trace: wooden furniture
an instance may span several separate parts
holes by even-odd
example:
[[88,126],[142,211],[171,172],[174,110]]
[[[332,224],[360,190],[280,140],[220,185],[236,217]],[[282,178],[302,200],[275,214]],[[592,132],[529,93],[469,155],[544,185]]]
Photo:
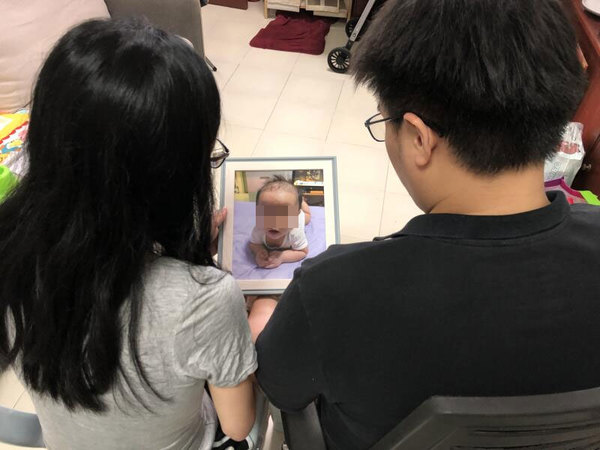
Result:
[[[326,17],[339,18],[347,20],[352,16],[353,0],[300,0],[299,9],[302,10],[312,11],[317,16],[322,16]],[[275,17],[276,10],[279,9],[277,4],[269,5],[268,0],[264,0],[264,14],[265,18],[270,18]]]
[[368,2],[368,0],[354,0],[351,12],[351,17],[356,18],[360,17],[360,16],[364,10]]
[[584,10],[581,0],[562,0],[574,25],[580,47],[587,64],[587,71],[589,84],[586,92],[573,120],[584,124],[583,142],[587,154],[580,172],[575,180],[573,186],[578,189],[588,189],[600,196],[600,18]]
[[248,0],[211,0],[208,2],[212,5],[216,5],[246,10],[248,9]]

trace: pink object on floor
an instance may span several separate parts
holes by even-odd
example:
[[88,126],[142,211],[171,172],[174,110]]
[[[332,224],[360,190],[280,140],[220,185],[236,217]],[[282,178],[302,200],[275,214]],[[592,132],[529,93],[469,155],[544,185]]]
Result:
[[250,41],[250,45],[253,47],[318,55],[323,53],[325,46],[325,37],[328,33],[331,25],[335,20],[321,17],[317,17],[304,13],[278,13],[277,17],[264,28]]

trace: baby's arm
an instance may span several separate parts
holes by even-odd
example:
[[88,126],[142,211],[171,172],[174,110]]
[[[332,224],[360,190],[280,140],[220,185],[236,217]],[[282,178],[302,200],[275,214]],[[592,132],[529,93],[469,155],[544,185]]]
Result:
[[305,215],[305,225],[308,225],[311,219],[310,207],[309,206],[303,198],[301,208]]
[[286,263],[299,261],[303,259],[307,256],[309,250],[307,245],[307,247],[297,250],[289,249],[281,251],[281,260]]
[[250,249],[253,254],[255,258],[256,264],[260,267],[264,267],[268,264],[269,260],[269,254],[266,248],[261,244],[257,244],[250,242],[249,245]]
[[298,250],[289,249],[281,251],[273,251],[269,253],[268,261],[269,261],[265,268],[269,269],[277,267],[283,263],[288,263],[300,261],[306,257],[309,250],[307,245],[305,248]]
[[308,245],[300,250],[295,250],[289,249],[281,252],[281,262],[294,262],[303,260],[308,254]]

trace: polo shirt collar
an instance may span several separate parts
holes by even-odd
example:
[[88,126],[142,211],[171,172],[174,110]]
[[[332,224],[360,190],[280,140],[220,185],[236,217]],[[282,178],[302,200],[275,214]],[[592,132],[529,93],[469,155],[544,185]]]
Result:
[[531,236],[555,228],[567,219],[570,215],[570,206],[562,192],[547,192],[550,205],[531,211],[512,215],[490,216],[482,216],[451,214],[427,214],[415,217],[400,231],[389,236],[389,238],[410,235],[451,239],[507,239]]

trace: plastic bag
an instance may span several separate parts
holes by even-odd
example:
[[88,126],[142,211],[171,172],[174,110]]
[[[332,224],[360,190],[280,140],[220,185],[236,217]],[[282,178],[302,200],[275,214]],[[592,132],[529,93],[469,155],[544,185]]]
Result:
[[585,153],[582,140],[583,124],[575,122],[571,122],[565,128],[560,146],[557,151],[551,158],[546,161],[544,171],[544,180],[549,181],[564,178],[566,184],[570,186],[581,167]]

